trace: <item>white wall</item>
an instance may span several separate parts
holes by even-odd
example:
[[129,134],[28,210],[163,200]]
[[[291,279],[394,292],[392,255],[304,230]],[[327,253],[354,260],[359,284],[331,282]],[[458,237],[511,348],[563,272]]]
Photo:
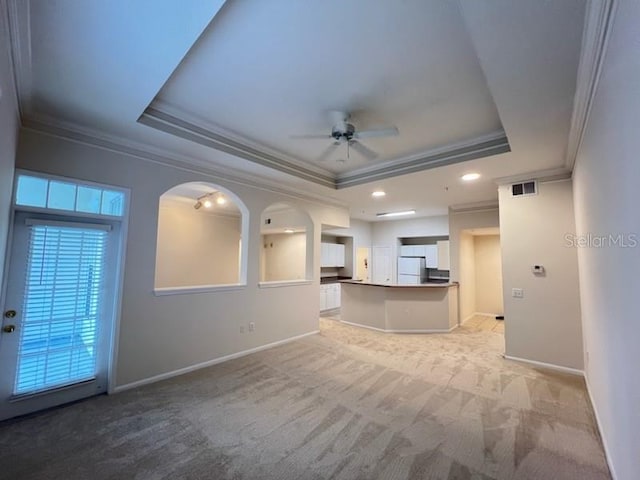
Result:
[[475,311],[479,313],[487,313],[495,315],[503,315],[503,307],[502,266],[500,239],[499,235],[478,235],[473,238],[474,243],[475,277]]
[[391,273],[392,283],[395,283],[397,276],[397,263],[396,259],[399,255],[398,246],[398,239],[408,237],[449,236],[449,221],[447,215],[439,216],[377,222],[372,223],[372,232],[371,245],[376,247],[385,246],[391,247]]
[[19,123],[19,117],[13,78],[13,71],[10,56],[9,30],[6,17],[6,0],[0,0],[0,286],[2,283],[7,237],[9,226],[15,160],[18,137]]
[[458,244],[459,258],[458,280],[459,282],[459,307],[460,317],[459,322],[463,323],[475,314],[476,310],[476,284],[475,261],[475,249],[474,238],[472,234],[465,232],[461,232],[458,236]]
[[[566,245],[566,235],[575,234],[575,228],[571,180],[538,183],[539,190],[537,195],[517,197],[512,197],[509,184],[499,187],[500,215],[500,233],[502,252],[506,355],[579,370],[583,369],[582,329],[581,331],[577,255],[575,250]],[[546,276],[535,276],[530,268],[536,264],[545,266]],[[523,288],[525,298],[512,298],[512,288]]]
[[[585,355],[585,372],[610,464],[618,480],[636,480],[640,471],[640,352],[640,297],[638,287],[640,271],[640,244],[634,248],[606,245],[600,248],[592,247],[578,248]],[[632,233],[640,241],[640,216],[638,212],[640,201],[640,136],[638,132],[638,116],[640,112],[640,59],[639,48],[640,3],[636,0],[619,0],[601,74],[588,124],[578,156],[573,178],[577,233],[581,235],[624,235],[627,241]]]
[[[20,139],[17,164],[23,168],[130,188],[131,192],[130,219],[127,247],[116,375],[117,385],[124,385],[195,365],[228,355],[317,330],[319,305],[319,280],[316,275],[312,284],[272,288],[259,288],[260,254],[260,215],[265,205],[285,201],[292,203],[292,198],[264,189],[237,184],[212,175],[167,167],[109,151],[23,130]],[[236,289],[217,292],[156,297],[153,293],[159,196],[172,187],[190,181],[205,181],[215,183],[237,194],[245,203],[250,213],[249,236],[247,240],[248,262],[247,285]],[[320,224],[348,225],[348,210],[297,199],[296,206],[308,212],[313,223],[309,241],[315,265],[319,265]],[[246,326],[249,321],[255,321],[255,332],[248,332]],[[245,326],[245,333],[240,333],[240,326]]]
[[160,200],[155,278],[155,287],[178,287],[200,285],[229,284],[239,283],[239,263],[241,228],[241,217],[218,215],[201,210],[195,210],[192,205]]
[[274,281],[301,280],[305,279],[306,253],[306,232],[297,232],[292,234],[277,234],[263,235],[262,246],[263,264],[263,269],[261,275],[261,281]]

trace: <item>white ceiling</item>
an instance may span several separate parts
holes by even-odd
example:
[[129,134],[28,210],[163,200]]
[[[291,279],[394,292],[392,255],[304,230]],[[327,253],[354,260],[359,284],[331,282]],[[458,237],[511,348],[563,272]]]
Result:
[[[414,0],[399,2],[384,0],[357,1],[327,0],[320,2],[302,2],[295,0],[229,0],[200,37],[156,97],[152,106],[198,125],[229,133],[336,173],[344,172],[501,132],[502,125],[457,3],[438,0]],[[367,139],[361,141],[380,155],[376,160],[368,160],[352,149],[348,158],[345,143],[327,161],[318,162],[318,157],[332,142],[330,138],[317,140],[290,139],[291,134],[330,134],[333,123],[329,114],[333,110],[352,112],[352,124],[361,130],[389,125],[396,125],[401,133],[398,137]]]
[[[375,213],[415,207],[418,217],[446,213],[449,206],[497,200],[496,179],[545,170],[566,171],[567,141],[571,127],[586,5],[584,0],[541,1],[535,0],[384,1],[372,0],[333,3],[284,0],[228,2],[219,13],[223,0],[133,2],[122,0],[106,2],[28,1],[8,0],[12,10],[12,43],[24,126],[117,147],[159,161],[191,163],[229,177],[247,177],[275,188],[346,203],[354,217],[375,221]],[[337,107],[361,112],[362,126],[396,123],[401,133],[397,138],[371,140],[370,147],[380,151],[384,160],[504,128],[512,151],[337,190],[137,122],[156,97],[168,101],[169,93],[177,104],[172,106],[232,131],[268,148],[285,151],[314,172],[330,171],[331,161],[319,166],[304,163],[323,148],[315,141],[299,144],[288,139],[289,134],[329,130],[323,112]],[[459,177],[470,170],[483,175],[473,184],[462,184]],[[369,193],[378,186],[388,191],[385,198],[373,200]],[[190,69],[202,73],[194,78],[184,74]],[[195,90],[185,93],[179,82]]]

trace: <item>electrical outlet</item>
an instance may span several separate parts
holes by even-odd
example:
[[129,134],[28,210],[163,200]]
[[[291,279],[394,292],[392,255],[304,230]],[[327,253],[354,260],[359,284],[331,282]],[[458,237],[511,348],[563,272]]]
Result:
[[249,325],[249,331],[252,332],[255,330],[255,324],[254,322],[250,322]]
[[240,332],[242,335],[245,331],[245,330],[244,326],[240,326]]
[[523,298],[524,295],[523,290],[522,288],[512,288],[512,297],[517,298]]

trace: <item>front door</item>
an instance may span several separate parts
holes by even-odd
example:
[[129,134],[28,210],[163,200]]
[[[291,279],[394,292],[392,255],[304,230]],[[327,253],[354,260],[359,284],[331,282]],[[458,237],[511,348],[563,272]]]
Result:
[[112,246],[113,226],[108,223],[86,223],[76,218],[65,218],[48,215],[16,212],[0,344],[0,419],[17,416],[100,393],[106,391],[111,331],[109,298],[113,296],[114,278],[108,257]]

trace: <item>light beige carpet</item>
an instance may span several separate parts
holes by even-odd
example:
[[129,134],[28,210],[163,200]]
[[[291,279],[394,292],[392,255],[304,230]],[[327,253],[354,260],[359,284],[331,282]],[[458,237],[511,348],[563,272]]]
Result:
[[135,479],[496,479],[585,480],[610,478],[582,378],[538,370],[502,359],[503,337],[487,319],[478,318],[450,335],[390,335],[347,326],[330,319],[321,319],[321,334],[177,378],[113,396],[103,396],[41,414],[0,424],[0,479]]

